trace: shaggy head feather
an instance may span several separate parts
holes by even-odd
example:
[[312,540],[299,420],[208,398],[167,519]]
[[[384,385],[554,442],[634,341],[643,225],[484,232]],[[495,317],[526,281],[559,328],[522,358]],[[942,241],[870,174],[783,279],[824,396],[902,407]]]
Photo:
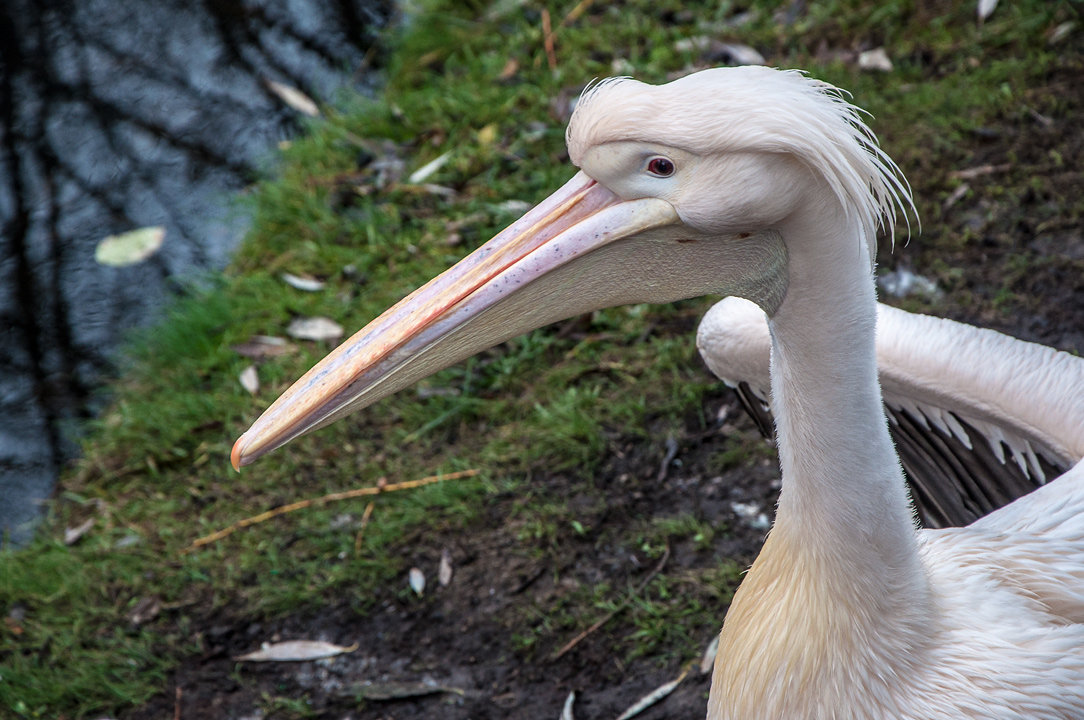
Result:
[[660,143],[700,155],[747,152],[784,153],[797,158],[830,186],[848,218],[856,217],[873,254],[877,227],[893,232],[897,207],[906,216],[914,207],[909,187],[898,167],[879,147],[875,136],[862,119],[863,111],[846,100],[841,90],[794,70],[780,70],[755,65],[704,70],[657,87],[624,77],[607,79],[586,88],[570,120],[566,136],[571,161],[578,165],[588,148],[610,142],[633,141]]

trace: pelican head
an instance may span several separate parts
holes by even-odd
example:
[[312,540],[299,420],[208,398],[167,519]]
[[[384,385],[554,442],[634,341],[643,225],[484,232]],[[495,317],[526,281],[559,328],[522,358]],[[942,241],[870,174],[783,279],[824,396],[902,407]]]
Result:
[[585,91],[566,132],[570,159],[581,170],[560,189],[466,258],[392,307],[322,360],[291,387],[235,443],[231,461],[238,468],[298,436],[366,406],[460,360],[527,331],[587,311],[631,303],[660,303],[709,294],[736,295],[754,301],[770,315],[781,305],[788,286],[787,224],[810,211],[843,213],[870,246],[877,226],[907,194],[892,162],[877,147],[858,110],[830,86],[797,73],[754,66],[706,70],[658,87],[623,78],[602,81]]

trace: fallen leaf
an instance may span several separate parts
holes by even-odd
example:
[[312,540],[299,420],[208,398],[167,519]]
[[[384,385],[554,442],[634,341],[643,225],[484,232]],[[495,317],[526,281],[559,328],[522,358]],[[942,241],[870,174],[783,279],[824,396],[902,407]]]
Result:
[[673,47],[676,52],[706,51],[711,46],[712,40],[710,37],[703,35],[687,37],[674,41]]
[[446,548],[442,550],[438,573],[438,581],[441,586],[445,587],[449,585],[452,579],[453,571],[451,563],[451,557],[449,552]]
[[878,287],[886,293],[894,297],[903,297],[913,295],[918,295],[935,298],[939,297],[942,293],[935,282],[904,267],[900,267],[893,271],[877,276],[876,281]]
[[423,595],[426,582],[424,574],[418,567],[413,567],[409,570],[408,577],[408,581],[411,588],[419,597]]
[[132,609],[128,612],[127,617],[130,623],[134,626],[139,626],[157,617],[161,609],[161,603],[157,597],[151,596],[140,599]]
[[495,209],[503,213],[521,215],[531,208],[531,204],[525,201],[512,199],[498,203],[493,206]]
[[493,144],[497,137],[497,133],[498,129],[496,123],[492,123],[485,126],[478,131],[477,136],[478,143],[483,147],[487,147]]
[[716,633],[711,641],[705,649],[700,664],[700,670],[701,674],[706,674],[712,670],[718,650],[720,638],[720,634]]
[[296,347],[285,339],[271,336],[257,335],[252,337],[246,342],[232,346],[232,350],[245,357],[256,359],[285,355],[296,351]]
[[123,549],[137,545],[142,542],[142,538],[138,535],[133,533],[129,533],[118,539],[114,544],[114,549]]
[[91,517],[82,523],[74,527],[67,528],[64,533],[64,541],[65,545],[70,546],[79,541],[91,528],[95,522],[95,518]]
[[455,197],[457,193],[454,189],[449,187],[430,183],[424,183],[417,185],[418,189],[427,194],[450,198]]
[[1012,169],[1013,165],[1009,163],[995,165],[987,164],[949,172],[948,177],[956,179],[968,180],[987,175],[1006,171]]
[[97,246],[95,252],[95,259],[98,264],[115,267],[122,267],[137,264],[145,260],[159,250],[165,237],[165,228],[161,226],[150,226],[116,235],[110,235],[103,239]]
[[519,63],[513,58],[509,58],[498,75],[498,80],[503,81],[511,79],[516,73],[519,67]]
[[286,331],[288,335],[297,339],[314,341],[335,340],[343,336],[343,329],[339,324],[326,317],[316,316],[317,317],[298,318],[292,321],[288,326]]
[[960,184],[943,203],[942,208],[943,211],[951,208],[965,196],[971,190],[969,183],[964,182]]
[[1060,42],[1072,32],[1076,25],[1074,21],[1065,21],[1053,28],[1047,35],[1047,41],[1050,46]]
[[710,51],[712,59],[724,60],[733,65],[762,65],[766,63],[764,56],[755,49],[747,45],[723,42],[725,43],[712,43]]
[[859,54],[858,61],[858,67],[862,70],[882,72],[891,72],[894,67],[886,51],[883,47],[865,51]]
[[574,720],[573,711],[573,706],[575,699],[575,691],[571,691],[567,697],[563,707],[560,720]]
[[993,13],[997,6],[999,0],[979,0],[977,7],[977,16],[979,21],[982,22],[986,20]]
[[311,117],[318,117],[320,112],[315,102],[303,92],[293,87],[271,80],[265,80],[266,86],[288,106],[298,112]]
[[731,502],[731,510],[744,519],[751,528],[759,530],[765,530],[771,527],[771,522],[766,513],[762,512],[760,505],[754,502]]
[[422,183],[439,170],[451,157],[451,151],[442,154],[433,160],[427,163],[413,173],[408,178],[408,182],[415,184]]
[[687,667],[677,679],[664,684],[643,697],[623,712],[616,720],[627,720],[639,714],[668,696],[684,679],[689,671]]
[[249,365],[243,369],[239,376],[240,383],[245,390],[254,395],[259,391],[259,379],[255,365]]
[[298,276],[288,273],[282,273],[281,278],[289,285],[296,289],[308,292],[315,292],[321,290],[325,287],[325,283],[315,279]]
[[277,643],[265,643],[261,645],[261,649],[247,654],[233,657],[239,661],[262,662],[289,662],[315,660],[352,652],[358,648],[358,643],[348,646],[341,646],[322,641],[297,640]]

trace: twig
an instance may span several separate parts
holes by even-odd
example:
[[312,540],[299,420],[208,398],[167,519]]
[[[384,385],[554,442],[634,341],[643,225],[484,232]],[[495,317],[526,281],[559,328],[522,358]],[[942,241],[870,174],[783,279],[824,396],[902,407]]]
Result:
[[556,661],[569,652],[586,637],[600,628],[629,605],[633,597],[639,594],[646,586],[662,569],[668,560],[671,548],[667,545],[663,554],[656,566],[634,591],[628,594],[623,602],[617,607],[595,623],[572,639],[550,657],[551,661]]
[[568,12],[561,22],[559,27],[563,27],[567,26],[579,18],[590,6],[594,0],[582,0]]
[[662,461],[657,475],[656,482],[661,483],[667,478],[670,465],[678,453],[679,446],[674,437],[671,435],[666,438],[666,451]]
[[361,543],[364,531],[372,514],[375,505],[375,501],[370,501],[363,512],[358,531],[355,538],[355,554],[359,554],[361,549]]
[[175,699],[174,714],[173,716],[174,720],[181,720],[181,709],[182,687],[178,684],[175,689]]
[[988,164],[949,172],[948,177],[956,179],[968,180],[991,174],[1003,172],[1012,169],[1013,165],[1010,163],[996,165]]
[[551,71],[556,71],[557,64],[554,46],[554,37],[549,10],[544,7],[541,12],[541,16],[543,32],[543,41],[549,67]]
[[388,484],[382,477],[375,486],[328,494],[321,497],[304,500],[279,507],[239,521],[223,529],[197,539],[181,552],[187,553],[205,545],[215,542],[239,530],[268,520],[278,516],[315,505],[400,490],[411,489],[438,482],[475,476],[479,472],[476,468],[442,475],[436,475],[414,480]]

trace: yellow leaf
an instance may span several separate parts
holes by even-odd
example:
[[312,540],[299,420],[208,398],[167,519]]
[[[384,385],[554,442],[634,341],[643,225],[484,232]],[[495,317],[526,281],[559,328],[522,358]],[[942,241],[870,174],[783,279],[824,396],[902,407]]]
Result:
[[477,136],[479,144],[484,147],[491,146],[495,141],[497,137],[497,124],[489,124],[478,131]]
[[111,235],[103,239],[98,245],[95,251],[95,259],[99,264],[116,267],[128,266],[142,262],[155,253],[161,246],[166,232],[163,226],[150,226],[116,235]]

